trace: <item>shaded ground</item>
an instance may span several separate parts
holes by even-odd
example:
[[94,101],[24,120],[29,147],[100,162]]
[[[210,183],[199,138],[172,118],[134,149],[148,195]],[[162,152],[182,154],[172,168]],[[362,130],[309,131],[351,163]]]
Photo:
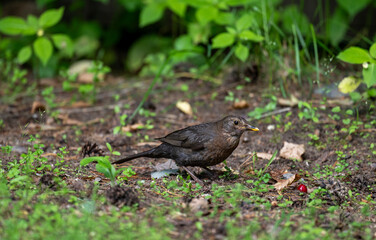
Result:
[[[298,118],[304,110],[294,107],[280,114],[274,114],[251,122],[260,129],[259,133],[245,133],[238,148],[225,163],[212,167],[216,176],[212,176],[198,169],[193,169],[206,184],[203,188],[187,179],[185,174],[154,180],[149,176],[164,159],[137,159],[127,163],[137,173],[117,187],[111,188],[109,180],[95,170],[95,163],[80,168],[81,148],[89,142],[98,145],[90,155],[110,155],[105,143],[110,143],[113,149],[127,155],[146,150],[158,144],[152,138],[161,137],[174,130],[203,122],[216,120],[230,114],[246,116],[252,109],[265,106],[268,101],[264,94],[274,94],[278,91],[268,92],[257,86],[243,82],[227,83],[219,87],[201,80],[181,80],[159,84],[144,106],[143,114],[136,117],[130,125],[141,124],[145,126],[153,125],[153,129],[129,129],[133,136],[113,135],[113,128],[120,125],[120,115],[132,115],[148,85],[137,82],[124,83],[123,79],[111,78],[101,90],[94,105],[83,102],[76,102],[56,109],[60,113],[54,118],[38,112],[31,113],[33,100],[23,99],[13,105],[0,105],[1,118],[5,122],[0,131],[0,146],[13,146],[12,155],[1,153],[2,167],[6,173],[10,171],[9,163],[33,146],[28,140],[30,135],[38,134],[37,142],[44,144],[42,156],[53,169],[44,168],[33,175],[33,182],[42,188],[41,192],[62,189],[63,181],[78,199],[73,206],[68,195],[56,195],[47,198],[63,209],[71,207],[79,209],[84,199],[94,199],[93,194],[106,197],[106,201],[96,201],[96,214],[114,215],[113,209],[138,204],[138,206],[120,211],[118,218],[120,222],[129,222],[158,229],[168,229],[160,234],[179,239],[203,238],[213,239],[251,237],[282,239],[288,238],[315,239],[319,237],[368,238],[376,237],[375,203],[376,199],[376,150],[373,145],[376,141],[376,118],[374,112],[361,111],[357,116],[354,106],[339,105],[345,103],[344,99],[333,102],[316,95],[310,103],[317,108],[314,114],[320,120],[316,123],[307,117]],[[278,157],[267,168],[270,156],[283,147],[285,141],[305,146],[304,160],[291,160]],[[179,111],[175,106],[177,100],[189,101],[194,111],[194,118]],[[294,175],[299,180],[278,191],[272,185]],[[56,103],[68,103],[73,95],[56,90]],[[236,98],[248,102],[246,108],[235,109],[232,104]],[[308,193],[302,193],[297,190],[298,185],[303,183],[308,187]],[[66,146],[69,153],[60,158],[58,149]],[[332,109],[337,106],[341,106],[341,111],[335,114]],[[254,162],[251,155],[256,151],[259,157]],[[189,85],[189,91],[182,91],[182,85]],[[259,173],[263,168],[271,177]],[[229,96],[229,91],[234,93],[233,100]],[[296,94],[298,98],[304,100],[304,96]],[[351,108],[354,114],[346,113]],[[355,130],[349,135],[350,127]],[[278,104],[277,109],[285,108]],[[116,102],[115,95],[120,95]],[[120,111],[115,113],[118,105]]]

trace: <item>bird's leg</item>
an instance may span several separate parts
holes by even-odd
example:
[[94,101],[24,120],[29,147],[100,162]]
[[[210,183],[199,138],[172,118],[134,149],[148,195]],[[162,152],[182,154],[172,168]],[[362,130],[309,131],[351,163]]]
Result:
[[183,166],[181,167],[187,172],[188,172],[189,175],[198,183],[202,186],[204,186],[204,185],[203,181],[196,177],[193,173],[193,172],[190,171],[187,167]]

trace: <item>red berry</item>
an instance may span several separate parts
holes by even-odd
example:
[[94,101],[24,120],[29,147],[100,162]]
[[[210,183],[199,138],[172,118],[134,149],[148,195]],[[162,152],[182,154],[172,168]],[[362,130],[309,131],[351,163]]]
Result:
[[300,184],[298,187],[298,190],[301,192],[305,192],[306,193],[307,192],[307,188],[304,184]]

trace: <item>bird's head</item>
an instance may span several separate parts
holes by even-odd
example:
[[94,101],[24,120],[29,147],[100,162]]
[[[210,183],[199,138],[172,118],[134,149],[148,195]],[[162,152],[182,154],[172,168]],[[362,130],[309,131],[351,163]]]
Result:
[[253,126],[246,121],[243,117],[235,116],[227,116],[221,120],[222,124],[223,131],[228,134],[232,136],[239,136],[239,137],[246,131],[259,131],[259,129],[258,128]]

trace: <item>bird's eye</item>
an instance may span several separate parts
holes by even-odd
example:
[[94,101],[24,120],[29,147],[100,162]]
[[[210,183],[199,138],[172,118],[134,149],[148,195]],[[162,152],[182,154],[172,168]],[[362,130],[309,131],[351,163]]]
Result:
[[235,120],[234,123],[236,125],[240,124],[239,123],[238,120]]

